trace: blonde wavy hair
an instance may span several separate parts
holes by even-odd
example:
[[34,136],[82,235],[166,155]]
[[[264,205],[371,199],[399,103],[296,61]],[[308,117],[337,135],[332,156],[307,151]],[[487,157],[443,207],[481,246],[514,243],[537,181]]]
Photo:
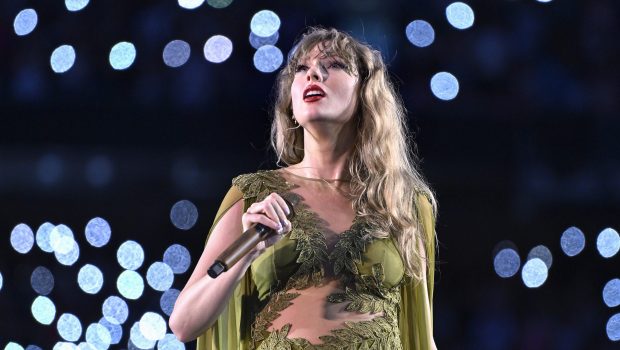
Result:
[[417,194],[424,194],[433,207],[433,219],[436,215],[436,201],[432,191],[417,168],[417,158],[414,151],[415,146],[408,136],[407,118],[405,109],[390,79],[380,52],[358,41],[346,33],[333,29],[311,27],[299,40],[285,67],[279,73],[276,83],[276,93],[271,131],[271,143],[280,162],[291,165],[301,162],[304,156],[303,129],[295,126],[292,117],[291,86],[299,60],[304,58],[317,45],[328,56],[335,55],[346,62],[348,73],[357,76],[359,80],[359,94],[357,110],[355,114],[357,131],[354,149],[348,163],[352,190],[355,197],[353,207],[356,213],[378,229],[371,232],[374,237],[383,238],[393,235],[396,239],[398,249],[405,263],[406,274],[419,282],[422,278],[423,268],[427,268],[426,251],[420,251],[427,243],[417,210]]

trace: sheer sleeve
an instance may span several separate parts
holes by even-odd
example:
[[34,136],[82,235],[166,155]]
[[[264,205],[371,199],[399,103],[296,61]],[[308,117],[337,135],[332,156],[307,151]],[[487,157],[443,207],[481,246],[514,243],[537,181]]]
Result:
[[432,304],[433,296],[435,256],[435,225],[433,211],[431,204],[426,196],[422,194],[418,194],[417,201],[418,218],[421,222],[424,232],[426,240],[426,256],[428,260],[428,267],[425,278],[419,283],[411,282],[404,284],[401,288],[401,307],[399,317],[399,324],[403,349],[428,350],[436,349],[433,338],[433,311]]
[[[248,315],[252,307],[247,307],[246,303],[251,303],[256,289],[251,277],[251,273],[249,269],[246,273],[236,288],[226,307],[217,320],[214,325],[210,328],[197,339],[197,350],[221,350],[236,349],[245,350],[249,349],[250,331],[250,315]],[[209,239],[211,232],[225,213],[238,201],[244,198],[240,189],[233,185],[224,198],[216,215],[212,226],[207,236],[207,240]],[[244,200],[244,212],[247,206]]]

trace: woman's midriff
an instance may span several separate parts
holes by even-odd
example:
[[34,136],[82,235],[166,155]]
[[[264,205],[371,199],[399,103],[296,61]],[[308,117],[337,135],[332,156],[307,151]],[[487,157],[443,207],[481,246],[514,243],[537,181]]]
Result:
[[302,290],[289,290],[288,293],[297,293],[300,295],[292,300],[292,304],[280,312],[280,316],[274,320],[272,324],[268,329],[269,333],[280,329],[287,324],[292,324],[288,334],[288,339],[297,338],[303,338],[314,344],[321,344],[320,336],[330,335],[332,330],[345,328],[345,321],[351,321],[355,322],[372,320],[372,319],[383,315],[383,313],[361,313],[344,310],[349,302],[339,303],[330,303],[327,299],[329,295],[336,293],[341,293],[344,291],[340,288],[340,281],[334,279],[318,287],[313,286]]

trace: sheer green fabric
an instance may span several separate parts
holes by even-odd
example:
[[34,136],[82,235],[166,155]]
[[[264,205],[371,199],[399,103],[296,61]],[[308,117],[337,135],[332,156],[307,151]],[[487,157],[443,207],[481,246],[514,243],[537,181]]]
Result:
[[[315,214],[309,210],[296,208],[296,215],[291,233],[271,247],[254,262],[239,284],[224,310],[214,325],[197,339],[197,350],[252,349],[266,350],[279,349],[432,349],[432,304],[434,273],[434,225],[431,205],[425,196],[417,195],[418,214],[427,237],[427,255],[429,266],[425,283],[413,283],[404,277],[403,263],[392,239],[363,239],[365,230],[371,229],[356,219],[350,229],[345,231],[329,257],[321,245],[322,234],[316,225]],[[321,337],[323,345],[313,345],[304,339],[287,339],[290,324],[275,332],[266,332],[267,327],[280,310],[287,307],[296,296],[290,289],[301,289],[321,283],[323,277],[322,262],[330,262],[346,288],[345,292],[329,295],[328,302],[350,302],[347,310],[362,312],[383,312],[384,316],[361,322],[347,322],[345,328],[333,331],[332,335]],[[239,176],[235,178],[216,215],[212,229],[233,204],[243,199],[245,211],[254,201],[259,201],[273,191],[285,195],[291,186],[274,170]]]

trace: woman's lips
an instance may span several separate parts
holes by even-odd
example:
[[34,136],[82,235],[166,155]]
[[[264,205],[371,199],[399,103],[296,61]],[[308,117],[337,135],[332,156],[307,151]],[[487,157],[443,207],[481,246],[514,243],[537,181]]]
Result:
[[308,96],[303,99],[306,102],[314,102],[319,100],[323,98],[325,96],[321,95],[311,95],[313,96]]

